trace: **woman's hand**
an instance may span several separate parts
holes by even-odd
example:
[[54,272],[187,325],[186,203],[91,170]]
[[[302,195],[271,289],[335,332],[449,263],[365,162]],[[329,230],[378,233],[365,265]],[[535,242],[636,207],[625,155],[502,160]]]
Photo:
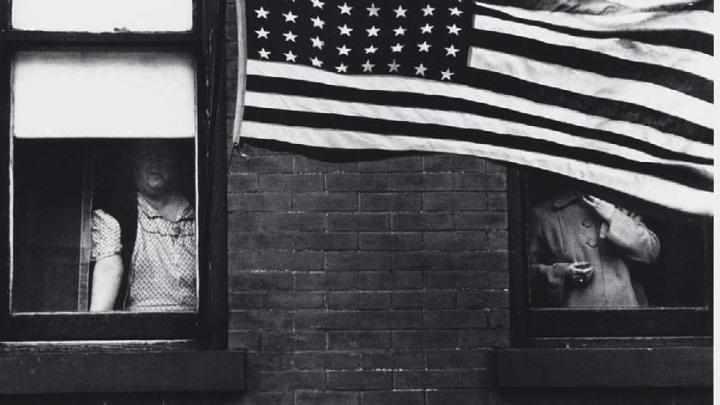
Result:
[[591,195],[583,196],[583,201],[599,215],[606,223],[610,223],[612,217],[616,209],[614,205],[610,203]]
[[567,268],[566,277],[571,284],[577,289],[581,289],[588,285],[592,278],[593,277],[594,269],[589,262],[575,262],[567,264]]

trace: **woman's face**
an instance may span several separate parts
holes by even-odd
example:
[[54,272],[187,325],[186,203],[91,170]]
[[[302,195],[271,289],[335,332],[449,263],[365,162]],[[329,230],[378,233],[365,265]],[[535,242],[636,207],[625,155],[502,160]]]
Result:
[[173,155],[173,150],[161,141],[141,142],[135,149],[135,179],[138,191],[147,196],[152,197],[161,196],[172,192],[174,187],[177,174],[177,157]]

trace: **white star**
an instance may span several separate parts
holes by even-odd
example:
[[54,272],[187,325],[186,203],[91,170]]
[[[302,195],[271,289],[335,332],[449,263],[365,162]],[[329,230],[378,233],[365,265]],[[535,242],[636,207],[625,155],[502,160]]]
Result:
[[444,48],[446,51],[447,52],[446,56],[450,56],[456,57],[456,55],[459,50],[460,49],[455,48],[453,44],[452,43],[450,47],[446,47]]
[[341,72],[347,73],[347,70],[348,66],[347,66],[342,63],[340,65],[335,67],[335,68],[339,74]]
[[297,55],[293,54],[291,50],[284,54],[286,58],[286,61],[289,61],[296,62],[296,59]]
[[312,43],[312,47],[322,49],[324,45],[324,41],[320,40],[319,36],[315,36],[317,37],[311,38]]
[[375,16],[379,17],[379,13],[380,8],[376,7],[373,2],[372,4],[371,2],[371,7],[367,8],[367,9],[369,13],[369,17]]
[[368,34],[368,37],[374,36],[377,37],[380,30],[381,29],[377,28],[373,25],[371,28],[367,29],[366,30]]
[[399,43],[396,43],[396,45],[392,46],[391,47],[392,52],[396,53],[400,53],[404,47],[405,46]]
[[374,47],[371,43],[370,47],[366,48],[364,48],[365,52],[365,54],[373,54],[379,49],[376,47]]
[[404,36],[405,34],[406,29],[404,27],[400,26],[399,27],[393,30],[395,34],[395,36]]
[[346,2],[341,6],[337,6],[340,10],[340,15],[344,14],[351,15],[351,10],[353,7],[348,6]]
[[262,49],[258,51],[260,58],[265,59],[269,59],[269,55],[272,53],[268,51],[263,48]]
[[312,57],[314,58],[310,58],[310,60],[313,66],[318,67],[322,67],[323,61],[320,60],[316,57]]
[[432,16],[435,9],[428,4],[425,8],[421,9],[423,12],[423,16]]
[[395,18],[405,17],[406,19],[406,12],[408,11],[407,9],[403,9],[401,5],[397,7],[399,8],[392,10],[396,13],[396,17]]
[[387,65],[389,68],[389,72],[399,72],[399,68],[401,65],[397,63],[395,59],[393,59],[392,63]]
[[325,22],[318,17],[320,16],[316,16],[316,17],[311,19],[311,20],[313,23],[313,27],[317,27],[321,29],[323,29]]
[[293,41],[291,42],[296,42],[295,40],[297,36],[298,35],[293,34],[292,31],[288,31],[287,33],[283,33],[283,36],[285,36],[285,40],[286,42]]
[[450,81],[451,80],[451,76],[455,74],[455,73],[450,71],[449,68],[445,71],[441,71],[441,76],[442,74],[441,80],[446,80]]
[[434,26],[428,24],[430,23],[427,23],[422,27],[420,29],[422,34],[426,33],[431,34],[434,27]]
[[342,47],[336,47],[340,56],[341,55],[349,56],[349,54],[351,50],[351,48],[347,48],[345,44],[344,43]]
[[454,24],[451,26],[447,26],[447,28],[449,32],[449,34],[459,35],[459,31],[462,29],[458,27]]
[[311,0],[314,8],[318,8],[322,9],[324,6],[324,2],[323,2],[319,0]]
[[257,33],[257,38],[265,38],[267,39],[270,32],[265,30],[262,26],[260,30],[256,30],[255,33]]
[[290,22],[294,23],[296,22],[295,20],[298,16],[299,15],[295,15],[290,11],[288,13],[284,13],[282,14],[285,18],[285,22]]
[[414,67],[415,69],[415,75],[420,75],[424,77],[425,76],[425,72],[427,69],[422,63],[418,66]]
[[448,9],[450,13],[451,16],[459,16],[464,12],[462,11],[461,11],[456,7],[452,8],[450,8]]
[[267,19],[267,17],[269,13],[269,11],[263,9],[265,8],[261,7],[259,8],[261,9],[254,10],[257,14],[256,18],[262,18]]
[[421,44],[417,44],[418,48],[419,48],[418,52],[429,52],[431,45],[426,42],[428,41],[425,41]]
[[353,29],[348,27],[345,23],[342,27],[338,26],[337,28],[339,29],[340,33],[340,35],[345,35],[349,36],[351,35],[351,31],[353,31]]
[[372,69],[373,69],[375,65],[370,63],[369,58],[365,63],[361,65],[363,68],[363,72],[368,72],[372,73]]

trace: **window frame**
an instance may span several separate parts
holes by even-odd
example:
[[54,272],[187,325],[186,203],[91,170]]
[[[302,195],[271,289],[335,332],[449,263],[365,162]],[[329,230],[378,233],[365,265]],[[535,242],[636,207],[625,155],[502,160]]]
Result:
[[656,307],[625,309],[580,309],[558,308],[531,308],[530,303],[529,276],[529,259],[527,245],[529,206],[529,180],[528,169],[512,166],[508,170],[508,198],[510,269],[511,346],[516,348],[545,347],[622,347],[645,346],[706,346],[712,344],[712,221],[705,221],[703,239],[705,243],[705,250],[706,292],[709,302],[706,307]]
[[[0,244],[0,310],[0,342],[104,340],[190,340],[200,348],[227,349],[227,280],[226,154],[224,90],[224,3],[219,0],[193,1],[193,28],[186,32],[134,32],[102,33],[25,31],[13,30],[10,23],[12,0],[0,0],[0,132],[3,138],[0,142],[0,163],[6,192],[0,193],[0,202],[3,206],[0,223],[8,236]],[[186,52],[194,57],[196,68],[197,131],[196,136],[197,181],[198,271],[199,294],[197,313],[139,313],[124,312],[102,313],[10,313],[10,282],[10,196],[9,183],[10,177],[11,65],[14,52],[24,50],[63,49],[79,50],[170,50]]]

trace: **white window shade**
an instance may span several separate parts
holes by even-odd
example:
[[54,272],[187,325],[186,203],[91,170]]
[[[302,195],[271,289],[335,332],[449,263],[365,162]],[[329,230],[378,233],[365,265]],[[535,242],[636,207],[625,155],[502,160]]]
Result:
[[171,138],[194,137],[197,131],[196,82],[195,66],[191,55],[178,53],[122,52],[77,52],[23,51],[16,54],[13,62],[11,118],[13,136],[21,138]]
[[182,32],[192,30],[193,0],[12,0],[11,24],[13,28],[21,30],[56,31],[101,32]]

